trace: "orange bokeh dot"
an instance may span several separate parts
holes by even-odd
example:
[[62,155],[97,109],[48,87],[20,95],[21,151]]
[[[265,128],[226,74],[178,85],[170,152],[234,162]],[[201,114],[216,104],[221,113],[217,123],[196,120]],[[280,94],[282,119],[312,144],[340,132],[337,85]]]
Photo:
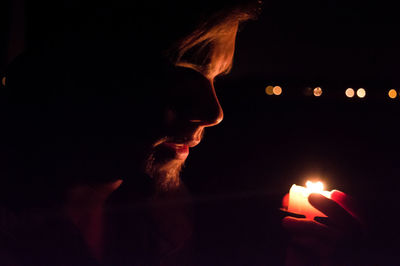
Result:
[[273,94],[276,95],[281,95],[282,93],[282,88],[280,86],[277,86],[273,87]]
[[364,98],[366,95],[366,90],[363,88],[359,88],[357,91],[357,96],[360,98]]
[[345,92],[346,96],[350,98],[354,97],[355,93],[355,92],[352,88],[348,88]]
[[396,98],[397,97],[397,93],[396,90],[392,89],[388,92],[388,96],[392,99]]
[[320,87],[316,87],[313,91],[314,96],[318,97],[322,95],[322,89]]
[[265,89],[265,93],[268,95],[273,95],[274,94],[273,89],[275,87],[271,86],[267,86]]

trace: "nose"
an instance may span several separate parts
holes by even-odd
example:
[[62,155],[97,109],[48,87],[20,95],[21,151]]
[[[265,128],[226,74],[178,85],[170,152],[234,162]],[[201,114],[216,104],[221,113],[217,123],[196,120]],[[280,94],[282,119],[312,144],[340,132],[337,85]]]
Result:
[[207,90],[200,94],[195,99],[188,118],[191,123],[196,123],[200,125],[205,127],[209,127],[217,125],[223,120],[223,110],[216,94],[215,89],[212,83],[210,83]]
[[216,94],[213,82],[198,72],[188,68],[180,68],[176,79],[177,81],[174,85],[172,91],[172,103],[175,114],[178,119],[179,120],[195,124],[196,126],[207,127],[215,126],[221,122],[223,118],[223,111]]

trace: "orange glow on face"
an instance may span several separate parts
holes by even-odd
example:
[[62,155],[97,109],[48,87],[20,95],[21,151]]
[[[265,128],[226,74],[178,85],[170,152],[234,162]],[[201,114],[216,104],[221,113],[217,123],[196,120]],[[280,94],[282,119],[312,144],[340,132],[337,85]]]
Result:
[[396,98],[397,97],[397,93],[396,90],[392,89],[388,92],[388,96],[392,99]]
[[352,88],[348,88],[345,92],[346,96],[350,98],[354,97],[355,93],[355,92]]
[[322,89],[320,87],[316,87],[313,91],[314,96],[318,97],[322,95]]
[[2,85],[5,86],[6,84],[6,77],[3,77],[1,81]]
[[268,95],[273,95],[274,94],[273,89],[275,87],[271,86],[267,86],[265,89],[265,93]]
[[366,90],[363,88],[361,88],[357,90],[357,96],[360,98],[364,98],[366,95]]
[[277,86],[273,87],[273,94],[276,95],[281,95],[282,93],[282,88],[280,86]]

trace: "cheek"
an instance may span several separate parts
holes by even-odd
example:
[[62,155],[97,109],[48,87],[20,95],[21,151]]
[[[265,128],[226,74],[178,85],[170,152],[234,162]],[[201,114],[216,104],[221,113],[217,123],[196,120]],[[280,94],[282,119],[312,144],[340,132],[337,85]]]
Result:
[[132,136],[141,139],[145,139],[155,134],[161,130],[165,119],[164,115],[165,111],[158,97],[145,97],[145,95],[139,95],[129,100],[123,100],[112,105],[115,106],[108,115],[106,120],[104,120],[104,124],[112,134]]

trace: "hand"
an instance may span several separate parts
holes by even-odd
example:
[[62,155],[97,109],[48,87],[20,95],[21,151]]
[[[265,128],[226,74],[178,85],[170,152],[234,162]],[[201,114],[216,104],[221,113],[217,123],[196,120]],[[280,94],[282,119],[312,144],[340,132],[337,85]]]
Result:
[[[317,217],[313,220],[302,218],[297,218],[288,216],[283,219],[282,223],[284,227],[289,233],[291,237],[291,241],[287,251],[286,265],[337,265],[343,263],[349,263],[351,260],[351,256],[356,248],[360,246],[361,241],[363,237],[363,226],[353,201],[349,196],[342,192],[334,190],[331,195],[331,200],[320,194],[314,193],[309,196],[309,203],[328,216],[326,217]],[[282,204],[287,206],[287,196],[285,196]]]

